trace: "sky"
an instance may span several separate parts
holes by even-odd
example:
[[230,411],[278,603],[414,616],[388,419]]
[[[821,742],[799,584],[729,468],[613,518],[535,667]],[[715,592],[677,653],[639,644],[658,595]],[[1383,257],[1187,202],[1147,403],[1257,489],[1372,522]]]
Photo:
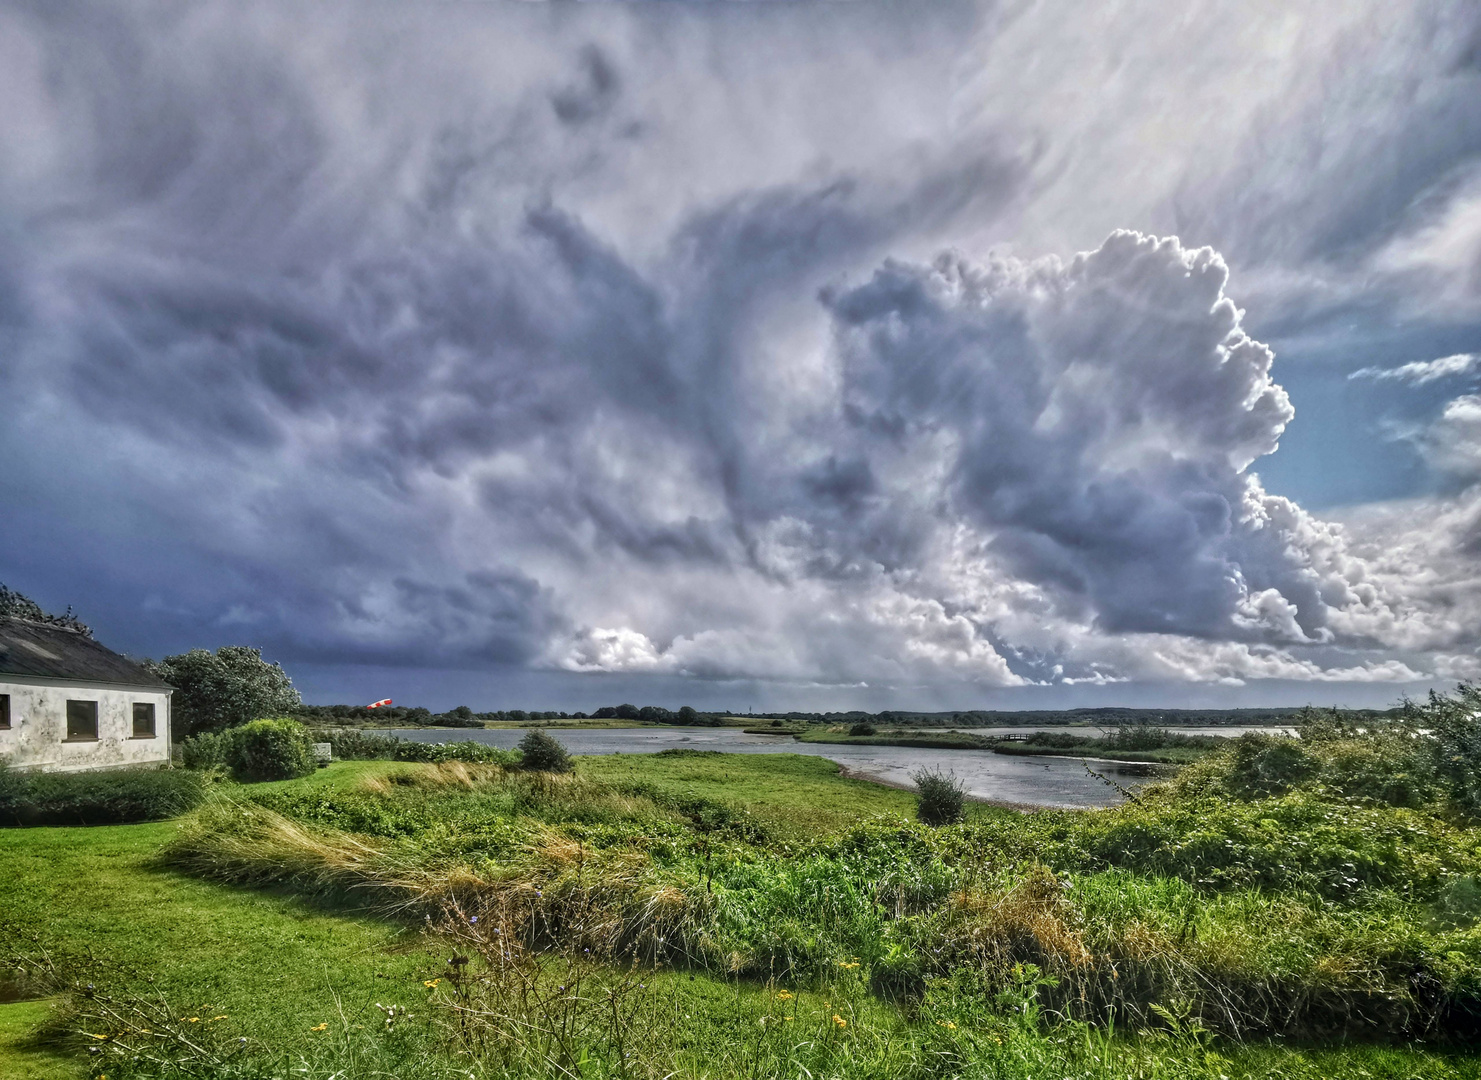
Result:
[[620,701],[730,709],[1039,708],[1074,706],[1380,705],[1481,676],[1481,8],[1473,2],[1327,2],[930,3],[37,2],[0,4],[0,580],[51,608],[75,607],[106,645],[139,657],[243,643],[282,663],[309,701],[579,710]]

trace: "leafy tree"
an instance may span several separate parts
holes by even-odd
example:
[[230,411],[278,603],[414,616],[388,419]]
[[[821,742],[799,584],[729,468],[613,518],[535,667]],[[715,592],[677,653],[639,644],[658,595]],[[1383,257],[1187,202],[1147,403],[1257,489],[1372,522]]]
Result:
[[698,719],[698,714],[695,709],[687,705],[683,705],[677,712],[677,719],[680,724],[687,725],[692,725],[696,723]]
[[69,629],[88,637],[92,636],[91,629],[74,615],[70,604],[63,615],[54,615],[47,612],[32,600],[21,593],[11,590],[0,582],[0,617],[18,618]]
[[260,718],[278,716],[293,712],[301,703],[300,695],[280,665],[263,661],[260,649],[243,646],[223,646],[214,653],[202,648],[146,664],[158,676],[176,688],[173,707],[177,734],[184,736],[241,725]]

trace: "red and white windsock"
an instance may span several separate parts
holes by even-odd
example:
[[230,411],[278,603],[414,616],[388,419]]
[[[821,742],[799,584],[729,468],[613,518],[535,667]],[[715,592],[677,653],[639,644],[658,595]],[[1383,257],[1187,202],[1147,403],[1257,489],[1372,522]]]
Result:
[[370,704],[365,708],[370,709],[374,709],[385,706],[388,706],[392,704],[392,699],[387,698]]

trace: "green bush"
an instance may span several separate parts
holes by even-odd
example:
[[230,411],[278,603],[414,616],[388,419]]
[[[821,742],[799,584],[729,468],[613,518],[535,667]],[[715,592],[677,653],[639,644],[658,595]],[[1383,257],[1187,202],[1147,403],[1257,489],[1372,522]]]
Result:
[[850,726],[848,734],[851,736],[872,736],[878,733],[874,725],[864,722],[859,722]]
[[227,762],[235,778],[247,782],[294,779],[312,774],[318,768],[312,750],[312,741],[306,727],[296,720],[281,718],[255,720],[229,732],[230,740]]
[[337,729],[315,733],[320,741],[326,741],[330,744],[332,756],[339,760],[371,760],[395,758],[398,751],[405,743],[395,736],[375,735],[352,729]]
[[1321,771],[1321,761],[1301,741],[1287,737],[1248,733],[1235,741],[1226,785],[1233,794],[1248,798],[1281,794],[1316,777]]
[[912,774],[918,793],[917,818],[923,823],[934,826],[946,825],[961,821],[964,815],[965,790],[954,774],[924,768]]
[[546,732],[538,730],[530,730],[519,743],[524,768],[537,771],[563,773],[573,770],[573,764],[567,751],[561,743]]
[[219,732],[205,732],[184,740],[178,747],[178,759],[185,768],[196,770],[205,770],[213,768],[229,768],[229,760],[233,742],[234,729]]
[[491,764],[508,766],[518,764],[521,757],[517,751],[503,749],[472,741],[453,743],[425,743],[409,741],[400,741],[394,752],[394,760],[406,762],[433,763],[455,761],[473,764]]
[[198,772],[153,768],[70,773],[24,773],[0,767],[0,825],[95,825],[158,820],[177,816],[197,806],[205,796],[205,782]]

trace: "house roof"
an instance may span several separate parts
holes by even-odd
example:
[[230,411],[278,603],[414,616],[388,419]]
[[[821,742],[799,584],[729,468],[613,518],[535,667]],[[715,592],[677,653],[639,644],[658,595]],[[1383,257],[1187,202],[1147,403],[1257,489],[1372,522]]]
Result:
[[9,675],[40,677],[90,683],[108,683],[163,689],[170,686],[136,662],[106,648],[91,638],[71,629],[15,618],[0,617],[0,676]]

